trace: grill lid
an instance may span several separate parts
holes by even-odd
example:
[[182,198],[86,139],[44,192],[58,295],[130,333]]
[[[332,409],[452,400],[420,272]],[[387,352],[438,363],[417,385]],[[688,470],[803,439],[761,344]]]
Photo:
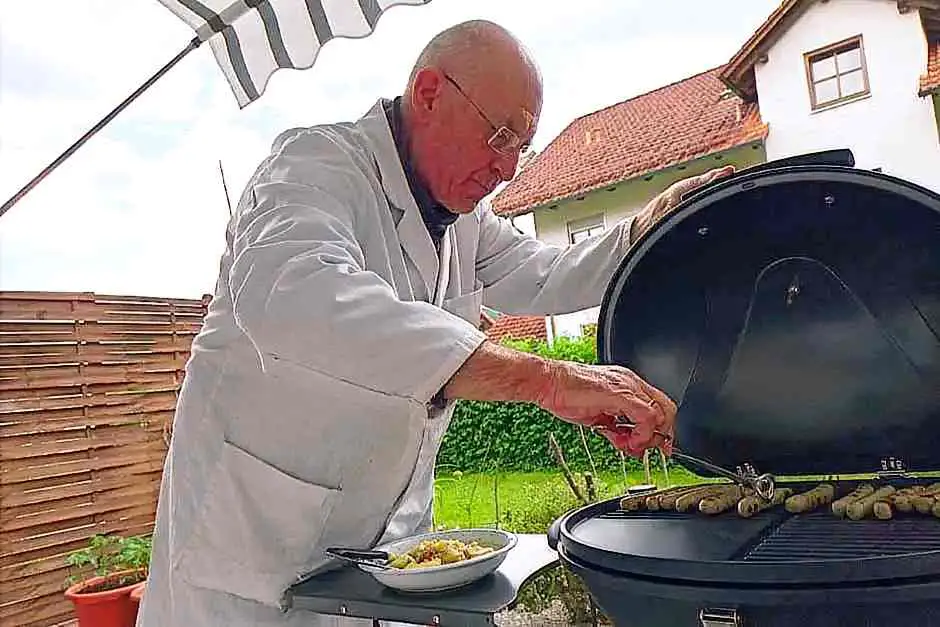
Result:
[[886,470],[936,470],[938,458],[933,444],[940,435],[940,196],[904,180],[842,165],[795,165],[791,162],[763,164],[697,192],[632,248],[609,283],[598,321],[598,358],[601,363],[625,365],[667,393],[678,403],[677,442],[686,453],[732,468],[749,463],[759,471],[783,475],[870,473]]

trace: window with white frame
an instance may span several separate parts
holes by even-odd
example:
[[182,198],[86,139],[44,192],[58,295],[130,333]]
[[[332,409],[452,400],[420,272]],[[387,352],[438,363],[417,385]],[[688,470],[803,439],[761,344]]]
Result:
[[603,232],[605,229],[605,219],[603,213],[583,219],[569,222],[568,227],[569,244],[576,244],[586,239]]
[[858,98],[869,94],[869,83],[862,36],[860,35],[805,54],[804,57],[812,109],[818,109]]

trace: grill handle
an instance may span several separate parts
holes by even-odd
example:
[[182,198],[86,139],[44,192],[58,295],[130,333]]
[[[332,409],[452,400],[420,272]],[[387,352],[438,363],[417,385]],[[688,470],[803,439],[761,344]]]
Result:
[[[761,163],[738,171],[731,175],[717,180],[714,184],[723,183],[740,176],[768,170],[800,166],[811,166],[815,165],[830,166],[855,167],[854,155],[850,149],[834,149],[793,156]],[[680,201],[684,201],[688,198],[709,189],[713,185],[709,184],[687,192],[680,197]]]
[[550,526],[547,531],[547,542],[550,548],[557,551],[558,543],[559,541],[562,518],[557,518]]

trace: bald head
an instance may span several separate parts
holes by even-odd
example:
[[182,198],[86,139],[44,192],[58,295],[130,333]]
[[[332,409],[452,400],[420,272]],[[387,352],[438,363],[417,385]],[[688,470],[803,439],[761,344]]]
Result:
[[536,64],[529,53],[518,39],[502,26],[486,20],[471,20],[453,26],[441,32],[430,41],[421,52],[409,77],[409,87],[413,82],[416,75],[422,68],[438,67],[445,71],[455,73],[466,72],[475,75],[491,73],[495,70],[507,68],[497,65],[506,61],[527,74],[526,78],[536,87],[541,88],[541,77]]
[[[462,212],[470,209],[502,180],[509,180],[515,172],[520,150],[531,141],[541,111],[542,99],[541,77],[535,62],[520,41],[503,27],[489,21],[475,20],[455,25],[436,35],[421,52],[410,74],[403,100],[403,112],[413,154],[416,158],[419,172],[432,189],[438,200],[453,210]],[[504,140],[509,137],[508,150]]]

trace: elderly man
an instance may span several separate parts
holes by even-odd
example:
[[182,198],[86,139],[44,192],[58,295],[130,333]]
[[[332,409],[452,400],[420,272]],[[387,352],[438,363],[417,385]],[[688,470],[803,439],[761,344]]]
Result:
[[[570,248],[548,246],[522,234],[479,204],[500,182],[513,177],[519,155],[535,133],[542,97],[539,73],[517,39],[489,22],[469,22],[440,33],[420,55],[402,98],[380,102],[359,121],[283,132],[247,186],[229,227],[219,280],[202,331],[195,340],[177,410],[173,442],[165,464],[148,589],[140,612],[139,627],[248,627],[354,625],[360,622],[287,610],[282,595],[301,576],[330,566],[322,550],[332,545],[365,547],[427,529],[431,525],[433,464],[456,399],[533,402],[569,422],[600,428],[615,446],[635,455],[665,442],[655,432],[671,434],[676,408],[670,399],[626,369],[549,361],[490,343],[478,328],[483,302],[506,313],[556,314],[598,305],[608,281],[631,242],[675,204],[677,195],[727,172],[722,170],[681,182],[653,201],[637,218]],[[628,433],[611,430],[613,416],[629,416],[638,426]]]

